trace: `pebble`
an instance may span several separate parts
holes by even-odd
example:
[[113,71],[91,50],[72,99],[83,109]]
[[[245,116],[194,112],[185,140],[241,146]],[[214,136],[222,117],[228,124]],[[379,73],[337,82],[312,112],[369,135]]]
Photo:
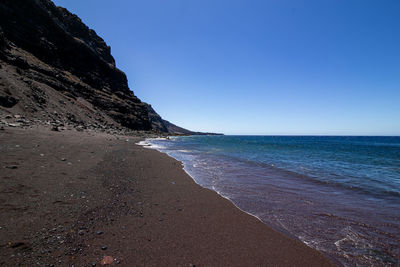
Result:
[[6,166],[6,168],[11,169],[16,169],[19,167],[15,165],[9,165],[11,166]]
[[102,266],[112,264],[114,260],[114,258],[110,256],[106,256],[102,259],[101,264]]
[[78,126],[74,128],[78,131],[83,131],[84,130],[83,126]]

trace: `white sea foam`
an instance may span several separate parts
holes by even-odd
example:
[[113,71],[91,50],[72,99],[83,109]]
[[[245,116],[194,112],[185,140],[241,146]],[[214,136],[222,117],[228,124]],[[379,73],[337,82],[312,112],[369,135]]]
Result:
[[155,149],[157,150],[165,148],[166,147],[164,147],[160,145],[151,143],[151,140],[167,140],[164,138],[150,138],[152,139],[147,139],[139,142],[135,144],[138,145],[142,146],[146,148]]
[[177,150],[180,152],[185,153],[189,153],[193,151],[189,150]]
[[141,141],[135,144],[142,146],[149,146],[150,145],[146,140],[142,140],[144,141]]

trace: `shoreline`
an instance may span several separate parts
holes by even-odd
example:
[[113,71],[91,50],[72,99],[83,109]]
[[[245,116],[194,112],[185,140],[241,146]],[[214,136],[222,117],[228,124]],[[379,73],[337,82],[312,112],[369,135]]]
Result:
[[[214,192],[219,196],[229,201],[238,209],[244,213],[253,217],[265,224],[269,227],[279,232],[281,232],[291,238],[297,239],[297,240],[301,241],[301,240],[294,236],[279,230],[280,229],[275,229],[273,226],[269,225],[262,221],[263,220],[256,215],[246,211],[237,206],[231,199],[225,196],[220,192],[216,190],[213,187],[212,189],[205,187],[198,183],[196,181],[192,175],[186,170],[183,162],[171,156],[166,152],[161,151],[156,148],[152,148],[150,144],[140,144],[141,141],[135,144],[144,147],[148,149],[152,149],[157,151],[168,156],[169,157],[177,161],[181,164],[182,168],[183,171],[198,185],[204,189],[213,191]],[[145,138],[144,143],[148,140],[155,139],[153,138]]]
[[66,266],[64,265],[86,266],[99,265],[104,256],[111,256],[114,264],[121,266],[189,266],[209,266],[226,264],[232,266],[260,265],[267,266],[335,266],[327,257],[298,240],[290,238],[272,229],[257,218],[238,208],[228,199],[209,189],[201,187],[186,172],[180,162],[163,153],[136,145],[144,137],[122,136],[93,132],[79,132],[71,130],[52,132],[48,128],[24,129],[7,127],[0,132],[2,172],[0,187],[1,197],[4,201],[1,207],[3,215],[0,220],[1,252],[1,265],[12,266],[20,264]]
[[[274,141],[265,136],[258,139],[260,147],[266,146],[262,153],[257,154],[252,146],[242,145],[255,140],[247,136],[235,137],[227,136],[222,139],[197,137],[179,138],[169,141],[150,138],[146,140],[151,146],[146,147],[154,148],[184,163],[184,168],[194,181],[204,187],[226,196],[236,207],[257,218],[270,227],[292,238],[299,240],[322,253],[337,264],[347,266],[357,265],[374,266],[396,265],[398,261],[398,222],[396,213],[392,213],[392,208],[399,207],[398,199],[382,197],[381,201],[366,194],[360,194],[357,189],[351,191],[346,188],[318,181],[324,179],[324,172],[319,172],[315,179],[303,179],[303,175],[290,170],[275,167],[281,156],[285,159],[295,154],[289,154],[290,150],[274,151],[273,147]],[[370,149],[374,148],[373,141],[392,144],[391,139],[367,139],[362,143]],[[336,149],[331,146],[322,149],[318,157],[326,161],[327,170],[333,163],[322,154]],[[354,162],[354,178],[361,177],[362,171]],[[309,163],[298,158],[292,160],[301,168]],[[263,162],[265,154],[269,156],[269,162]],[[361,156],[355,154],[353,158],[356,162]],[[290,149],[290,139],[280,141],[287,142]],[[338,138],[335,143],[341,144],[342,140]],[[334,172],[340,173],[342,169],[335,170],[331,168]],[[336,155],[342,155],[340,148]],[[345,156],[342,165],[346,164]],[[321,143],[316,142],[316,148]],[[308,154],[305,149],[302,154]],[[356,138],[353,143],[358,144]],[[377,165],[377,172],[381,168]]]
[[287,237],[295,240],[299,241],[308,247],[319,252],[324,256],[328,258],[330,261],[338,266],[343,266],[341,262],[337,259],[331,256],[324,253],[324,252],[314,248],[305,241],[301,239],[287,230],[288,229],[281,228],[275,225],[269,224],[268,222],[264,221],[258,216],[239,207],[233,200],[226,196],[225,196],[214,188],[208,188],[204,186],[197,182],[195,178],[185,169],[185,163],[177,159],[170,155],[166,152],[161,151],[156,145],[149,143],[147,141],[163,139],[168,139],[170,138],[158,137],[156,138],[152,137],[149,137],[135,144],[148,149],[154,150],[160,153],[164,154],[180,163],[182,169],[191,180],[203,189],[211,191],[215,193],[220,197],[230,202],[235,208],[239,210],[243,213],[256,219],[263,224],[275,231],[282,234]]

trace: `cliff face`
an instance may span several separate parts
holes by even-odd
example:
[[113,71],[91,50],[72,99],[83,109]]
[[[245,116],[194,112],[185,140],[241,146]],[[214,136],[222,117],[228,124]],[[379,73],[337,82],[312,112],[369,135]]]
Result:
[[169,122],[165,121],[147,104],[140,101],[128,87],[126,75],[116,67],[109,47],[94,31],[90,29],[75,15],[63,8],[57,7],[49,0],[1,0],[0,5],[0,112],[5,113],[18,113],[30,118],[39,118],[97,124],[111,124],[137,130],[153,130],[174,133],[168,129]]
[[162,119],[149,104],[145,104],[149,115],[150,121],[151,119],[153,129],[157,131],[172,133],[180,135],[185,135],[196,134],[196,135],[207,134],[205,133],[193,132],[173,124],[168,121]]

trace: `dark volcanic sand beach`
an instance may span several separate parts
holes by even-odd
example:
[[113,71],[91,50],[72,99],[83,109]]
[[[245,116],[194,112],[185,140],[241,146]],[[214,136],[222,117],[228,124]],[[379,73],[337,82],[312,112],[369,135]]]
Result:
[[43,127],[28,129],[6,127],[0,134],[0,158],[1,164],[0,187],[0,206],[2,215],[0,219],[0,266],[92,266],[96,262],[98,267],[104,256],[108,255],[114,258],[112,265],[129,266],[334,266],[326,257],[297,240],[289,238],[273,230],[255,218],[241,211],[230,202],[212,191],[200,187],[183,171],[180,163],[164,154],[135,145],[141,138],[129,136],[117,136],[94,132],[79,132],[72,130],[55,132]]

